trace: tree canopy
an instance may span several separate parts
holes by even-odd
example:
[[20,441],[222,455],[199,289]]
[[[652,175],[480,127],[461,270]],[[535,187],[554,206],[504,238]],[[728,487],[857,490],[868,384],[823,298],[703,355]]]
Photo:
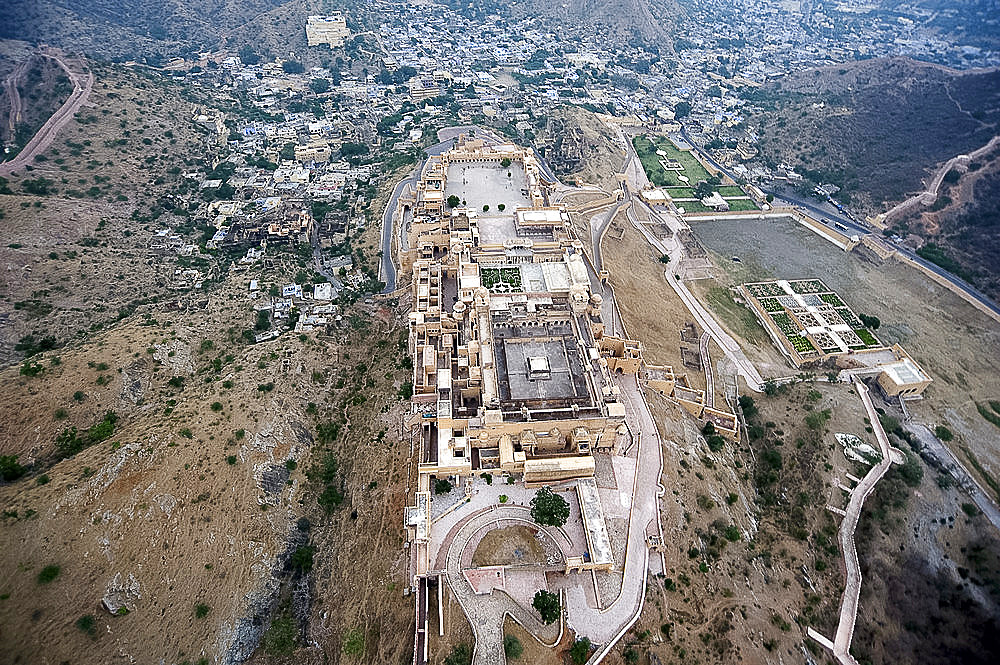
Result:
[[553,493],[551,489],[547,486],[540,489],[531,501],[531,516],[538,524],[560,527],[565,524],[569,516],[569,504],[560,495]]
[[559,618],[560,608],[559,598],[556,594],[543,590],[538,590],[535,595],[532,602],[532,606],[538,611],[544,623],[549,624],[553,623]]

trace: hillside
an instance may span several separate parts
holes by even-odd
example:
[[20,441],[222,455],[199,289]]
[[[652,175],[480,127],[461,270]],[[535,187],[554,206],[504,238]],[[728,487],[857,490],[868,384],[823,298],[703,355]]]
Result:
[[922,181],[934,166],[954,156],[982,146],[997,132],[1000,121],[1000,71],[958,71],[901,58],[872,60],[807,71],[783,77],[751,95],[762,110],[751,116],[750,125],[761,130],[761,153],[771,164],[789,163],[816,182],[833,182],[846,191],[842,197],[860,211],[882,211],[886,203],[899,201],[923,187]]
[[46,43],[104,58],[136,61],[157,64],[171,57],[189,55],[218,46],[223,39],[243,26],[257,22],[258,34],[261,27],[258,19],[279,18],[290,8],[298,9],[312,3],[294,0],[197,0],[193,2],[142,0],[126,3],[118,0],[13,0],[0,4],[0,38],[20,39],[34,43]]
[[535,17],[548,29],[554,28],[598,39],[608,44],[636,44],[671,49],[670,28],[681,9],[674,0],[658,0],[655,4],[649,0],[530,0],[526,2],[508,3],[491,0],[443,0],[444,4],[464,13],[478,15],[496,12],[516,18]]
[[924,248],[922,252],[934,252],[931,256],[950,270],[972,282],[995,300],[1000,299],[1000,148],[969,162],[964,174],[956,168],[945,175],[938,199],[931,207],[920,210],[901,220],[895,227],[899,233],[915,233],[936,249]]

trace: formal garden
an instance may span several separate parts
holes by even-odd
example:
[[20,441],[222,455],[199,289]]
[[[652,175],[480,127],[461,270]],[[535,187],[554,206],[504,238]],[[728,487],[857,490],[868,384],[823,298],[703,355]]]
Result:
[[491,293],[505,293],[518,292],[522,290],[522,286],[520,269],[516,267],[504,267],[500,268],[482,268],[480,274],[481,278],[481,282]]

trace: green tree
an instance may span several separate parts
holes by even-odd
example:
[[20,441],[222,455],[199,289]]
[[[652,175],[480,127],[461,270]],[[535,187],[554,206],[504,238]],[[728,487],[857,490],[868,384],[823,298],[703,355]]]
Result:
[[575,641],[570,650],[570,657],[574,665],[583,665],[586,663],[591,647],[591,643],[588,637],[584,637]]
[[288,142],[280,149],[279,154],[280,157],[285,160],[290,160],[294,159],[295,147],[295,143],[291,142]]
[[947,442],[953,440],[954,436],[949,428],[942,424],[935,427],[935,436],[942,441]]
[[300,62],[293,60],[288,60],[282,63],[282,68],[285,73],[294,74],[299,74],[305,71],[304,65]]
[[291,558],[292,567],[298,571],[304,573],[308,573],[313,566],[315,547],[307,544],[296,549]]
[[558,527],[564,526],[569,516],[569,504],[560,495],[553,493],[549,487],[545,486],[539,490],[531,501],[531,516],[539,524]]
[[330,84],[329,80],[321,78],[311,79],[309,86],[312,91],[317,94],[321,94],[327,92],[330,88]]
[[42,569],[37,576],[37,584],[47,584],[55,580],[60,575],[60,566],[56,565],[49,565]]
[[505,157],[501,160],[500,164],[502,168],[508,168],[511,164],[512,162],[510,158]]
[[259,63],[261,59],[260,57],[253,49],[250,45],[244,45],[238,52],[239,57],[243,64],[248,65],[254,65]]
[[452,194],[447,199],[447,204],[449,208],[453,208],[457,207],[460,203],[460,198],[456,195]]
[[546,624],[555,623],[559,618],[559,596],[549,591],[540,588],[535,594],[534,598],[531,602],[531,606],[535,608]]
[[538,612],[545,624],[551,624],[558,620],[560,612],[560,605],[559,598],[556,594],[543,590],[538,590],[533,598],[532,605]]
[[674,115],[676,119],[680,119],[685,117],[689,115],[691,110],[691,104],[686,101],[682,101],[675,105],[674,110]]
[[877,330],[880,326],[880,320],[877,316],[873,316],[862,313],[858,315],[864,326],[872,330]]

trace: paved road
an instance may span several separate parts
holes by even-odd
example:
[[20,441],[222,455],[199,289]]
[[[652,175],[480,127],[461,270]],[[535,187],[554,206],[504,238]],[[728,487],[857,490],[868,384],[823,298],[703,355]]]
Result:
[[58,54],[41,53],[46,57],[54,60],[62,67],[73,84],[74,88],[66,102],[52,115],[29,141],[17,156],[8,162],[0,163],[0,175],[7,175],[33,162],[35,156],[45,151],[51,144],[61,129],[73,119],[74,115],[88,98],[93,86],[94,78],[91,72],[81,73],[73,72],[66,64]]
[[674,278],[675,267],[679,262],[680,252],[670,252],[668,247],[659,239],[653,236],[634,216],[630,207],[627,211],[628,219],[653,247],[663,254],[671,256],[664,277],[687,307],[703,330],[709,333],[728,358],[732,361],[750,389],[756,392],[762,392],[764,381],[753,363],[748,359],[740,346],[717,322],[714,317],[689,290],[683,281]]
[[662,468],[661,443],[658,432],[635,376],[618,376],[617,381],[621,388],[626,410],[626,419],[631,429],[638,437],[636,471],[627,536],[627,544],[621,592],[617,599],[604,610],[597,610],[588,605],[583,588],[577,585],[567,591],[566,600],[568,614],[567,623],[579,635],[588,637],[592,642],[603,645],[603,651],[609,649],[634,623],[640,614],[644,600],[648,568],[648,549],[646,543],[646,528],[657,519],[657,499]]
[[593,263],[595,270],[599,272],[603,269],[603,265],[601,245],[603,237],[608,227],[623,205],[629,202],[627,199],[623,199],[603,214],[593,216],[590,221],[591,231],[591,240]]
[[968,470],[951,449],[937,438],[926,425],[909,419],[903,423],[905,428],[917,437],[921,445],[938,458],[956,480],[959,486],[965,490],[994,527],[1000,530],[1000,509],[995,502],[990,499],[991,495]]
[[380,278],[385,284],[382,293],[390,293],[396,290],[397,273],[392,250],[393,223],[396,212],[399,197],[406,186],[414,187],[423,166],[422,161],[415,171],[398,183],[394,189],[383,213],[380,273]]

